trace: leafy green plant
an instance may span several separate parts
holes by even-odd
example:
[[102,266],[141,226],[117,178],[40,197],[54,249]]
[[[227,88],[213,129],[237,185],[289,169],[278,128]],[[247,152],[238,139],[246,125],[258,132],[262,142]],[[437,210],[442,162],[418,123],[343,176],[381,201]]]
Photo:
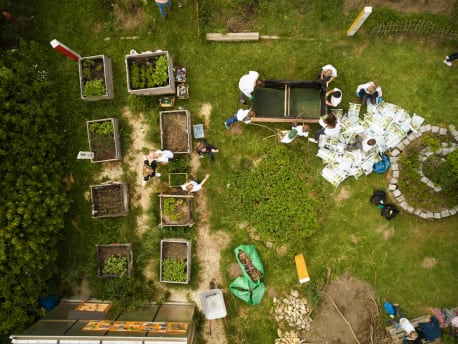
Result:
[[187,182],[187,173],[170,173],[169,176],[169,185],[170,187],[179,186]]
[[183,218],[184,214],[180,210],[183,205],[185,205],[185,201],[181,199],[173,198],[165,198],[164,203],[163,214],[168,217],[173,221],[176,221],[182,218]]
[[98,79],[94,80],[89,80],[85,82],[83,89],[83,96],[86,97],[92,97],[104,95],[106,94],[106,87],[104,82],[103,79]]
[[88,79],[88,80],[91,79],[91,68],[95,63],[95,61],[91,59],[84,59],[82,62],[82,70],[83,78]]
[[186,260],[179,259],[165,258],[162,263],[162,280],[166,281],[181,282],[185,282],[187,277],[186,268]]
[[152,77],[153,85],[156,86],[163,86],[167,81],[169,77],[168,72],[168,61],[166,56],[165,55],[161,55],[156,61],[156,63]]
[[104,121],[102,122],[94,122],[89,125],[89,129],[91,133],[96,134],[108,136],[111,136],[114,132],[114,128],[111,121]]
[[187,158],[182,157],[178,157],[170,162],[169,165],[169,172],[172,173],[180,173],[178,172],[184,173],[189,172],[190,168],[190,160]]
[[104,261],[104,265],[102,271],[103,274],[108,275],[119,275],[121,276],[127,273],[127,257],[119,255],[114,255],[110,257],[109,257]]

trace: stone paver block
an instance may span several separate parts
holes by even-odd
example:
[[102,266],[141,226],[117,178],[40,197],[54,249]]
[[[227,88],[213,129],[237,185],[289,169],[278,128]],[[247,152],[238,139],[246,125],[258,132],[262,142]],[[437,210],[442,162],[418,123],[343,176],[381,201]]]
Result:
[[402,141],[397,147],[399,150],[403,151],[405,149],[405,145]]
[[440,128],[437,126],[432,126],[431,129],[432,133],[438,133]]
[[405,210],[407,210],[409,206],[408,206],[407,202],[403,201],[404,202],[401,202],[400,206]]
[[409,206],[407,210],[409,213],[413,213],[415,209],[411,206]]
[[392,171],[398,171],[399,169],[399,165],[396,163],[392,163],[391,167]]
[[441,216],[443,217],[447,217],[451,215],[450,214],[449,210],[444,210],[441,212]]
[[426,184],[430,181],[427,177],[423,176],[420,180],[421,182]]
[[427,214],[425,212],[421,212],[419,216],[424,219],[427,219]]
[[404,195],[400,195],[400,196],[395,199],[399,202],[402,202],[406,200]]
[[414,136],[417,138],[420,138],[422,136],[422,132],[421,132],[417,131],[419,132],[415,132]]
[[401,153],[398,149],[395,149],[391,151],[391,156],[397,157],[395,156],[397,156]]
[[415,135],[414,134],[410,134],[406,137],[411,141],[413,141],[415,139]]
[[415,215],[419,216],[419,214],[423,211],[420,209],[415,209],[414,214]]
[[396,163],[398,161],[398,157],[391,157],[390,159],[391,163]]
[[450,209],[449,211],[451,215],[452,216],[456,214],[457,213],[454,208]]
[[433,214],[434,219],[440,219],[441,217],[441,213],[435,212]]
[[402,194],[400,190],[394,190],[393,195],[394,197],[398,197],[402,195],[400,194]]
[[449,124],[448,127],[450,131],[452,131],[456,130],[456,128],[453,124]]
[[410,140],[407,138],[403,140],[402,143],[406,146],[408,146],[410,144]]
[[393,177],[395,178],[399,178],[399,171],[393,171]]
[[396,178],[392,178],[391,177],[390,184],[397,184],[398,183],[398,179]]
[[447,129],[445,128],[440,128],[439,133],[441,135],[447,135]]
[[395,184],[390,184],[389,186],[389,190],[392,191],[393,191],[397,189],[397,185]]
[[427,218],[430,219],[434,218],[433,217],[433,213],[431,212],[427,212],[426,215],[427,213]]

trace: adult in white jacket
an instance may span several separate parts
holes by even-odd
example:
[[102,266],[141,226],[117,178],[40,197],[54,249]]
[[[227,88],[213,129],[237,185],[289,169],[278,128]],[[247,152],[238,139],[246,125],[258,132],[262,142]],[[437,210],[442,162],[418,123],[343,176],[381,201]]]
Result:
[[356,91],[356,95],[361,98],[361,104],[366,106],[368,99],[372,105],[376,105],[381,102],[382,102],[382,90],[380,86],[376,83],[372,81],[366,83],[358,86]]
[[241,92],[242,92],[244,96],[251,100],[253,100],[253,92],[256,87],[262,87],[264,83],[263,82],[262,80],[259,80],[259,73],[255,71],[249,71],[249,73],[242,76],[239,81],[239,88]]

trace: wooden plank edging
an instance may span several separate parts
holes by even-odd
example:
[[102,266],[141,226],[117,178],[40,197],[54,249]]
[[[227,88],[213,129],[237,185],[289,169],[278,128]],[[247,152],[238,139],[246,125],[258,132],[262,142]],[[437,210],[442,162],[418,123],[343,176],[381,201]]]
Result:
[[259,33],[257,32],[250,32],[242,33],[244,32],[240,33],[207,33],[206,35],[206,39],[210,41],[254,41],[259,40]]

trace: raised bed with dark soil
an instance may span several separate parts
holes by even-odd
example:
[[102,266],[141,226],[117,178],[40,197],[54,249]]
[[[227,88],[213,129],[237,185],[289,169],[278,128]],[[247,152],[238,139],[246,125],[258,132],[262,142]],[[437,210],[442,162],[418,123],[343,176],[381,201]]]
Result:
[[127,193],[127,188],[126,184],[114,182],[109,184],[97,185],[91,186],[92,210],[92,214],[94,218],[118,217],[126,215],[128,210]]
[[184,194],[181,192],[170,194],[159,194],[160,199],[161,227],[174,226],[186,226],[190,227],[194,224],[194,220],[192,214],[192,208],[193,196],[191,195]]
[[188,110],[181,110],[177,111],[161,111],[160,114],[161,142],[161,149],[169,150],[177,154],[186,154],[191,153],[191,125],[190,114]]
[[[96,55],[98,56],[84,57],[78,60],[79,67],[80,87],[81,99],[90,101],[94,101],[114,98],[112,74],[112,68],[111,59],[103,55]],[[105,93],[97,96],[86,96],[84,93],[84,88],[86,83],[95,80],[102,80],[105,87]]]
[[[160,274],[160,282],[171,283],[188,284],[190,280],[191,272],[191,243],[189,240],[179,239],[161,239]],[[181,281],[171,281],[163,279],[163,265],[164,259],[170,259],[177,260],[185,262],[185,270],[184,272],[186,277]]]
[[133,255],[131,243],[126,244],[114,244],[100,245],[96,245],[97,253],[97,261],[98,265],[97,272],[98,276],[102,278],[115,277],[119,277],[122,275],[110,274],[104,274],[103,272],[105,261],[109,258],[115,256],[127,257],[126,271],[125,274],[130,275],[133,267]]
[[[118,120],[114,118],[108,118],[106,119],[87,121],[87,131],[90,151],[94,153],[94,156],[91,161],[96,163],[98,162],[117,161],[122,159],[118,124]],[[109,122],[108,126],[112,128],[112,130],[101,133],[94,129],[94,126],[100,126],[104,125]]]

